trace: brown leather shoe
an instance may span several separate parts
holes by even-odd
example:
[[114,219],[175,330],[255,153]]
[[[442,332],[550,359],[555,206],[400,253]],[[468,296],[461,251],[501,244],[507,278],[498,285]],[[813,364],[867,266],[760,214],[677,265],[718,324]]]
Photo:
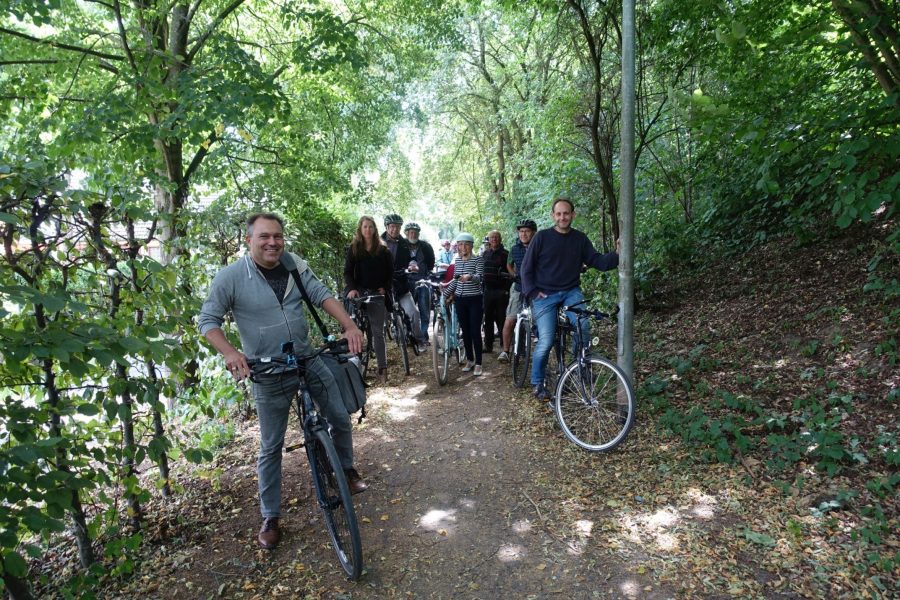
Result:
[[265,518],[258,536],[258,541],[261,547],[265,549],[274,549],[279,542],[281,536],[279,526],[279,521],[278,517],[272,517],[268,518]]
[[354,468],[345,469],[345,474],[351,494],[357,494],[366,490],[368,486],[362,479],[358,473]]

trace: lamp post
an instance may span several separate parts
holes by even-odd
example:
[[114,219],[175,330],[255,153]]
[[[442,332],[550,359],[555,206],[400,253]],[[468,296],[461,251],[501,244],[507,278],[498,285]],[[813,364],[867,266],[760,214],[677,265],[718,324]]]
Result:
[[633,382],[633,345],[634,289],[633,273],[634,259],[634,242],[635,132],[635,0],[623,0],[622,41],[622,98],[620,160],[620,175],[621,179],[619,205],[620,231],[619,292],[620,309],[618,319],[617,363]]

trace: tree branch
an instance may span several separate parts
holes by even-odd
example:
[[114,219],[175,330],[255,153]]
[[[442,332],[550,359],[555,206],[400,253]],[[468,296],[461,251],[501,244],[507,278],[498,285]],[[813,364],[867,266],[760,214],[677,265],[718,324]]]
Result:
[[231,4],[226,7],[210,24],[197,41],[192,49],[187,53],[186,63],[190,64],[195,56],[203,47],[208,39],[225,18],[242,5],[246,0],[234,0]]
[[22,38],[31,42],[56,48],[82,53],[104,59],[120,61],[125,60],[122,56],[105,53],[82,47],[72,45],[47,39],[35,37],[22,32],[0,27],[0,33]]

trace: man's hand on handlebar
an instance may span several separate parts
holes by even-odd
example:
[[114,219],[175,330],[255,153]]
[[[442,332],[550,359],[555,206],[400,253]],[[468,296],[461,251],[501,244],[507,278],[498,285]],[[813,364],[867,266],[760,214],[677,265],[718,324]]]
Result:
[[364,339],[363,334],[359,328],[354,326],[343,333],[343,338],[347,340],[349,351],[354,354],[362,352]]
[[355,298],[359,296],[359,292],[356,290],[350,290],[346,295],[347,299],[351,299]]
[[226,367],[228,371],[236,381],[239,381],[250,376],[251,372],[246,356],[242,353],[238,351],[235,351],[224,355]]

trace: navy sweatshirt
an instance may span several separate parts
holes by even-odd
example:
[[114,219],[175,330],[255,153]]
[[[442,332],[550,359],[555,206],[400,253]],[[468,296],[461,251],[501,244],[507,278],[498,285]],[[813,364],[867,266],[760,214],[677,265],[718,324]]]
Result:
[[522,283],[522,293],[529,298],[534,298],[539,291],[547,293],[572,289],[580,286],[580,277],[582,264],[603,271],[611,270],[618,266],[618,255],[614,252],[603,254],[596,251],[590,241],[584,233],[572,228],[564,235],[551,228],[537,232],[529,244],[522,265],[521,277]]

